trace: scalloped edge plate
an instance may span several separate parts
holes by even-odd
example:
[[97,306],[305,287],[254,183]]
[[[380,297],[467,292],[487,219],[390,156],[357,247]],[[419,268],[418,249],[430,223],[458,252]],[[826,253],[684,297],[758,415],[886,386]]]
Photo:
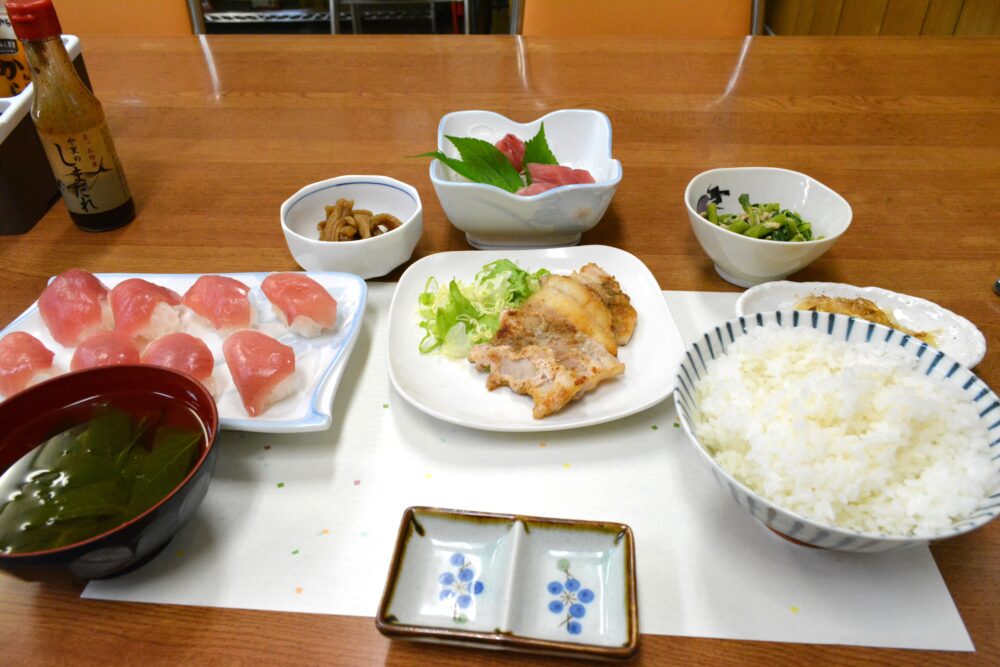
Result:
[[743,316],[759,312],[794,309],[794,304],[806,296],[822,294],[835,297],[853,298],[862,297],[870,300],[887,311],[900,324],[914,330],[932,333],[936,339],[936,347],[969,368],[973,368],[984,358],[986,351],[986,340],[981,331],[969,320],[928,300],[872,286],[859,287],[843,283],[815,282],[773,281],[750,288],[740,296],[736,304],[736,316]]

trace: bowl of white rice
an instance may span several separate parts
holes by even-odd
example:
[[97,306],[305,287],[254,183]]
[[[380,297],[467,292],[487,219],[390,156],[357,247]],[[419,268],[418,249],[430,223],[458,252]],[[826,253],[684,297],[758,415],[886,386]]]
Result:
[[821,312],[781,311],[742,316],[710,330],[689,347],[680,367],[674,396],[680,421],[704,464],[737,502],[774,531],[797,542],[829,549],[866,552],[897,550],[959,535],[985,525],[1000,513],[1000,399],[983,381],[951,357],[900,331],[847,316]]

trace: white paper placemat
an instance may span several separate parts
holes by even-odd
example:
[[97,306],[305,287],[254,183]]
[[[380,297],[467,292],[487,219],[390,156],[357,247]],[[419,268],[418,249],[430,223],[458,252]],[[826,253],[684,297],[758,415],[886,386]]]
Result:
[[[392,392],[386,370],[387,313],[394,285],[371,284],[364,325],[334,404],[332,429],[298,436],[223,432],[212,486],[197,515],[153,562],[126,576],[90,583],[82,595],[89,598],[302,612],[373,616],[380,598],[402,511],[414,505],[624,522],[632,526],[636,538],[641,633],[723,638],[971,651],[972,642],[927,547],[889,554],[856,555],[797,547],[774,536],[719,489],[675,424],[673,400],[624,420],[580,430],[543,434],[504,434],[473,431],[434,420],[414,409]],[[666,299],[686,341],[733,314],[736,293],[665,292]]]

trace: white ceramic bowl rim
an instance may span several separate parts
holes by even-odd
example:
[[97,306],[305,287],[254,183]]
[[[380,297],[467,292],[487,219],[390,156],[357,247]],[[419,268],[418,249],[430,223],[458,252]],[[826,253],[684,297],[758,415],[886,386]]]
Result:
[[[696,338],[687,348],[678,371],[676,386],[673,393],[676,414],[689,439],[712,463],[713,468],[730,483],[768,508],[782,513],[803,524],[835,535],[903,545],[956,537],[980,528],[990,522],[993,516],[983,521],[975,520],[970,516],[959,519],[954,525],[964,525],[962,529],[952,529],[929,534],[895,535],[862,532],[826,523],[807,517],[771,500],[734,478],[701,443],[688,419],[686,410],[682,409],[682,391],[694,390],[694,386],[688,387],[690,380],[684,365],[685,358],[693,367],[695,353],[705,366],[705,362],[698,343],[711,342],[713,334],[721,337],[722,329],[746,331],[748,321],[755,320],[760,324],[764,318],[773,320],[778,316],[794,321],[801,319],[806,311],[772,311],[737,317],[712,327]],[[970,376],[969,385],[980,384],[995,401],[998,397],[983,380],[966,367],[948,355],[921,341],[917,348],[923,347],[937,352],[943,364],[935,364],[947,369],[952,364],[952,372],[963,368]],[[870,327],[884,338],[888,332],[898,333],[902,337],[913,340],[909,335],[863,319],[836,314],[811,311],[810,315],[825,316],[833,322],[838,318],[853,320],[859,328]],[[694,404],[693,396],[688,396],[687,401]],[[980,507],[973,510],[974,514],[980,511]]]
[[412,222],[422,212],[422,206],[419,195],[414,187],[390,177],[374,175],[345,175],[310,184],[302,188],[286,200],[281,206],[280,211],[281,225],[284,230],[294,236],[310,243],[324,245],[332,242],[308,237],[299,233],[287,225],[286,218],[288,212],[304,198],[318,192],[339,187],[353,185],[372,185],[388,187],[399,191],[407,195],[415,203],[415,210],[399,227],[384,234],[365,239],[343,242],[355,247],[367,244],[378,243],[382,239]]
[[[569,111],[581,111],[596,114],[603,118],[608,128],[608,138],[607,157],[612,160],[615,166],[614,175],[611,180],[595,183],[573,184],[559,186],[535,195],[525,196],[512,193],[493,185],[472,182],[443,180],[436,175],[434,167],[440,161],[436,159],[431,161],[429,170],[430,178],[435,185],[446,184],[451,187],[495,191],[499,192],[502,196],[514,201],[537,200],[543,199],[550,195],[571,190],[583,190],[604,188],[608,186],[616,186],[621,182],[623,173],[620,162],[612,158],[612,144],[613,140],[611,122],[607,115],[602,112],[591,109],[569,109]],[[498,113],[486,110],[464,110],[447,113],[439,122],[438,133],[439,142],[443,136],[445,123],[448,118],[456,114],[473,112],[491,114],[516,125],[526,126],[536,122],[545,122],[549,117],[568,110],[555,110],[526,123],[520,123]],[[438,149],[443,151],[444,147],[439,144]]]
[[[685,204],[689,212],[693,215],[702,223],[713,229],[719,230],[752,243],[770,245],[789,245],[793,242],[765,239],[759,239],[732,232],[710,222],[699,213],[695,209],[691,204],[691,190],[696,180],[708,174],[717,173],[753,170],[787,173],[805,178],[827,191],[846,206],[849,216],[853,218],[853,210],[845,198],[827,185],[804,173],[778,167],[748,166],[750,167],[728,167],[712,169],[699,173],[690,180],[685,190],[684,196]],[[835,240],[845,233],[850,225],[848,224],[837,233],[808,241],[794,242],[793,245],[806,247]]]

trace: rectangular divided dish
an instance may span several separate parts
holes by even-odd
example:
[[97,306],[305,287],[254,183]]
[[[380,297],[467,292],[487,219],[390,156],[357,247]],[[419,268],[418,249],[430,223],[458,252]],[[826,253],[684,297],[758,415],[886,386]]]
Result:
[[623,524],[541,518],[417,507],[405,511],[376,622],[378,630],[389,637],[599,659],[629,659],[637,650],[638,628],[633,533]]

